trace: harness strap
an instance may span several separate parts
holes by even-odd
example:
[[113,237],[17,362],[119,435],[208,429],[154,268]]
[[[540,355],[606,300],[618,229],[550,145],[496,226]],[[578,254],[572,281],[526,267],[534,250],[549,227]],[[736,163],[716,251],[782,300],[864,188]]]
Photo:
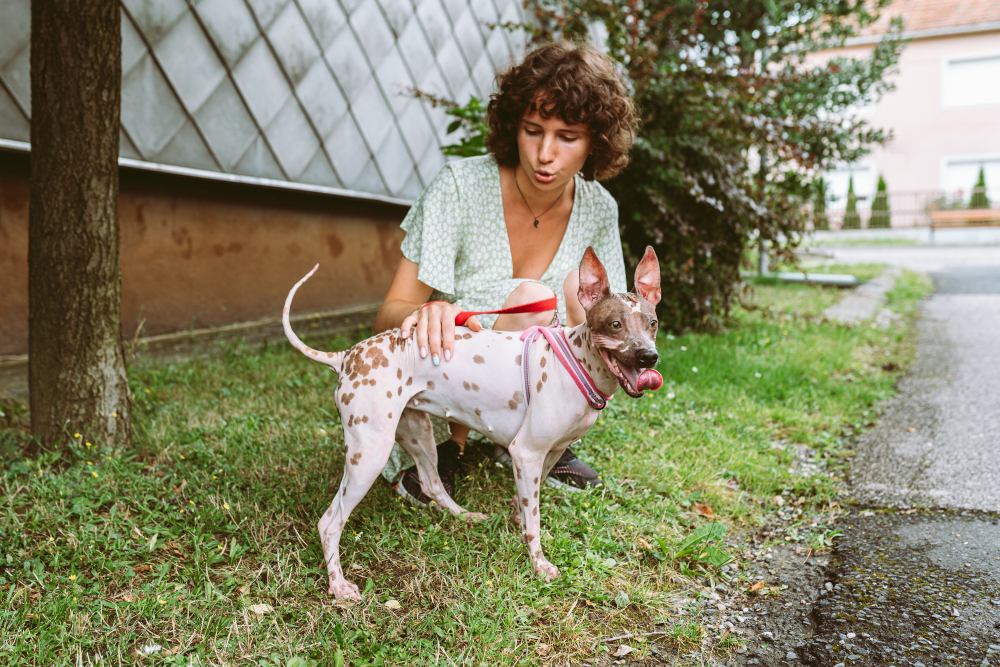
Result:
[[605,408],[610,397],[604,394],[598,389],[589,375],[572,353],[564,333],[557,324],[550,328],[535,326],[528,329],[522,334],[521,339],[525,343],[522,358],[522,363],[526,406],[530,403],[529,352],[531,344],[541,335],[545,337],[553,351],[564,367],[568,371],[582,393],[594,409],[601,410]]
[[456,326],[463,326],[472,317],[476,315],[489,314],[516,314],[540,312],[557,309],[557,299],[554,295],[553,297],[529,303],[496,310],[482,311],[474,312],[464,311],[458,314],[455,319]]

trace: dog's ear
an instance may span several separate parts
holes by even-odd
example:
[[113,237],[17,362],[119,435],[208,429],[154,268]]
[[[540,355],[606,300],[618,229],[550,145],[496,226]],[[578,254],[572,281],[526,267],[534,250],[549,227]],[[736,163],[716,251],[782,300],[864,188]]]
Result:
[[660,271],[657,258],[651,246],[647,246],[643,257],[636,269],[634,284],[636,293],[655,307],[661,299],[660,276]]
[[607,273],[592,247],[588,247],[585,252],[580,265],[579,276],[578,299],[585,309],[589,309],[593,304],[610,295],[610,286]]

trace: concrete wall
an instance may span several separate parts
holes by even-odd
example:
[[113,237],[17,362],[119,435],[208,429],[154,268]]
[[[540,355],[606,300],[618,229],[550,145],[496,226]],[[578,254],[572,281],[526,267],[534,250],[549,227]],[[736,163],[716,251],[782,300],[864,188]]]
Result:
[[[297,313],[319,312],[381,303],[400,257],[399,247],[404,234],[398,226],[407,211],[404,207],[228,185],[122,170],[120,202],[123,336],[132,339],[142,318],[144,336],[207,328],[279,316],[289,288],[318,262],[321,270],[298,293],[293,311]],[[27,266],[29,182],[26,157],[0,156],[0,356],[27,354],[28,344],[28,275]]]
[[[885,96],[874,108],[862,109],[859,115],[873,126],[892,130],[894,135],[887,145],[877,149],[865,162],[873,162],[871,191],[879,172],[883,174],[891,191],[931,190],[942,188],[944,163],[950,157],[1000,156],[1000,106],[994,105],[946,109],[942,102],[942,81],[945,61],[956,56],[1000,53],[1000,31],[914,39],[904,49],[899,64],[899,71],[891,78],[897,88]],[[823,60],[836,55],[865,57],[872,46],[859,46],[818,54]],[[983,81],[982,85],[1000,85],[996,82]]]

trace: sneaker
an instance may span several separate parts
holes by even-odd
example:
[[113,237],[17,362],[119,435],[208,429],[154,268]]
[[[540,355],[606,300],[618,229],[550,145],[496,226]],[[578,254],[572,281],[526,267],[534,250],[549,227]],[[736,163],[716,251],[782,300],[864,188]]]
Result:
[[[601,478],[592,468],[577,457],[570,448],[567,448],[556,463],[545,482],[550,486],[569,491],[575,491],[591,487],[599,486],[603,483]],[[494,450],[493,457],[497,464],[509,468],[513,468],[513,462],[507,449],[497,444]]]
[[577,457],[570,448],[566,448],[546,479],[548,485],[570,491],[574,491],[598,486],[603,483],[601,478],[592,468]]
[[[448,495],[454,497],[455,478],[459,465],[461,448],[457,443],[449,439],[438,445],[438,472],[444,488]],[[399,481],[393,486],[397,493],[406,500],[421,507],[427,507],[435,501],[423,493],[416,464],[402,472]]]

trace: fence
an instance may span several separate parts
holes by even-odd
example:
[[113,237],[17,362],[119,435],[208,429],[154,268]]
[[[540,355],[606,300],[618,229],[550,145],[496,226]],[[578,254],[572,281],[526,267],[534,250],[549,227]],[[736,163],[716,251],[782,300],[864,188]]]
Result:
[[842,198],[828,205],[825,212],[813,210],[813,228],[834,230],[849,229],[900,228],[930,226],[934,227],[1000,223],[1000,188],[977,189],[973,193],[958,191],[949,193],[939,190],[895,191],[880,193],[870,197],[857,196],[854,209],[849,212],[846,199]]

